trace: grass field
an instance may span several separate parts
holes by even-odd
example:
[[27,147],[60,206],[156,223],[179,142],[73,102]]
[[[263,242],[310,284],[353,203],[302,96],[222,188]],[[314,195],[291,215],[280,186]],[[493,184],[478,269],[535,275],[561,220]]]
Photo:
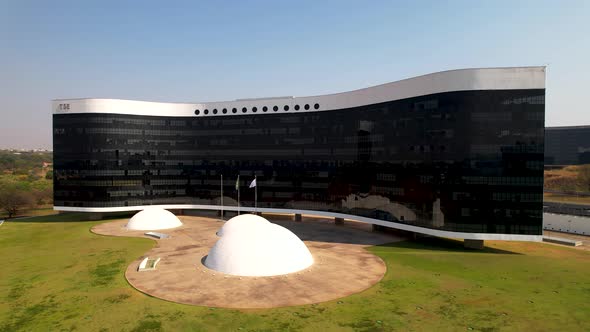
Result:
[[365,292],[335,301],[314,305],[263,310],[231,310],[175,304],[147,296],[130,287],[124,278],[124,268],[156,243],[152,240],[135,238],[119,238],[94,235],[88,229],[98,222],[79,221],[81,214],[65,214],[4,223],[0,228],[0,250],[3,264],[0,270],[0,331],[250,331],[277,331],[298,330],[321,331],[379,331],[402,330],[426,331],[445,330],[468,331],[573,331],[590,330],[590,252],[538,243],[504,242],[486,242],[488,247],[483,251],[470,251],[463,248],[461,243],[449,240],[425,239],[419,242],[404,242],[369,248],[387,263],[388,271],[383,280]]

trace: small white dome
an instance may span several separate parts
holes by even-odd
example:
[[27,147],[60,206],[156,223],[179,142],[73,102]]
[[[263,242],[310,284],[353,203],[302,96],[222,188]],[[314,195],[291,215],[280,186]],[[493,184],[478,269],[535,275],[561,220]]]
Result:
[[129,221],[126,226],[129,230],[158,230],[175,228],[183,225],[182,222],[171,212],[158,207],[148,207],[134,215]]
[[207,267],[227,274],[245,276],[268,276],[288,274],[302,270],[313,264],[313,257],[304,243],[291,231],[281,226],[271,223],[263,217],[251,214],[243,214],[230,219],[217,233],[221,237],[211,249],[204,263]]

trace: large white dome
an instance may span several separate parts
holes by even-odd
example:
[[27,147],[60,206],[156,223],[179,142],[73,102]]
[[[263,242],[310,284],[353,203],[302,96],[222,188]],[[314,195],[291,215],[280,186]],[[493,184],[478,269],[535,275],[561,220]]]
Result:
[[211,249],[204,263],[207,267],[227,274],[245,276],[268,276],[288,274],[302,270],[313,264],[313,257],[304,243],[291,231],[281,226],[271,223],[264,218],[253,214],[243,214],[230,219],[216,234],[221,237]]
[[183,225],[182,222],[171,212],[158,207],[148,207],[134,215],[129,221],[126,226],[129,230],[158,230],[175,228]]

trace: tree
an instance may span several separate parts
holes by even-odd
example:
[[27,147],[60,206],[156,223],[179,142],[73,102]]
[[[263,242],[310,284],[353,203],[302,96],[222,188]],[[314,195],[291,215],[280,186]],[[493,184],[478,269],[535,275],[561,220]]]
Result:
[[30,171],[27,176],[27,182],[33,182],[37,181],[42,178],[41,177],[33,172],[34,171]]
[[37,205],[42,205],[52,203],[53,199],[53,191],[51,187],[47,187],[43,188],[36,188],[31,191],[32,197],[33,197],[36,204]]
[[24,208],[29,207],[33,204],[34,198],[30,192],[25,192],[18,189],[14,187],[5,188],[0,191],[0,208],[8,214],[8,218],[11,218],[16,215],[18,211]]

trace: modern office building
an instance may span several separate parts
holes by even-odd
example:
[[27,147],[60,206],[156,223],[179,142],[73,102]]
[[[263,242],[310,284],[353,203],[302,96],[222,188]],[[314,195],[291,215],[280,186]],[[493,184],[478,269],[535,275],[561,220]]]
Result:
[[545,164],[550,165],[567,165],[590,164],[590,126],[566,126],[562,127],[547,127],[545,131]]
[[221,209],[221,188],[225,211],[237,209],[236,179],[240,176],[240,211],[254,211],[255,193],[247,184],[257,175],[257,211],[321,215],[355,220],[430,235],[469,239],[540,240],[542,231],[542,199],[543,187],[545,67],[520,67],[453,70],[426,75],[349,92],[318,96],[251,99],[206,103],[168,103],[107,99],[70,99],[53,101],[54,169],[54,202],[56,210],[95,212],[138,210],[155,204],[169,209]]

